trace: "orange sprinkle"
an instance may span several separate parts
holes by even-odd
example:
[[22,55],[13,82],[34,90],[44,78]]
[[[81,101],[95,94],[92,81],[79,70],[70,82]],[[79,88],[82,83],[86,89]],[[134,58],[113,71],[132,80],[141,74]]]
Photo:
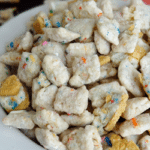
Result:
[[19,44],[17,44],[17,49],[19,46]]
[[98,17],[102,16],[102,13],[100,13],[99,12]]
[[27,64],[25,62],[22,67],[24,70]]
[[74,89],[71,89],[71,91],[74,91]]
[[148,143],[150,141],[146,140],[145,143]]
[[138,125],[135,118],[132,118],[132,122],[134,126],[134,127],[138,126]]
[[86,60],[83,56],[82,59],[82,60],[86,65]]

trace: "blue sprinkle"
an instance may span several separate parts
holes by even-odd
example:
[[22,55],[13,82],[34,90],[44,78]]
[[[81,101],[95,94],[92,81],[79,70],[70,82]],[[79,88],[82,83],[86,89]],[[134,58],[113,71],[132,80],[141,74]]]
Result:
[[14,100],[12,109],[14,110],[18,105]]
[[60,22],[56,22],[57,27],[60,27],[61,26]]
[[107,37],[109,33],[110,32],[107,32]]
[[44,71],[40,72],[43,73],[45,75]]
[[118,103],[118,98],[113,99],[116,100],[114,101]]
[[12,48],[14,47],[14,43],[12,41],[10,44],[11,49]]
[[11,100],[10,100],[8,104],[8,105],[12,106],[13,104]]
[[118,27],[117,30],[120,35],[120,31]]
[[81,39],[81,37],[78,38]]
[[127,64],[126,67],[128,67]]
[[105,139],[106,143],[107,141],[108,146],[111,146],[112,148],[112,144],[109,138],[107,136]]
[[39,86],[41,83],[42,82],[38,82]]
[[147,91],[147,93],[150,93],[150,91]]
[[75,19],[75,17],[72,18]]
[[20,97],[21,99],[23,98],[21,97]]
[[100,126],[97,126],[98,129]]

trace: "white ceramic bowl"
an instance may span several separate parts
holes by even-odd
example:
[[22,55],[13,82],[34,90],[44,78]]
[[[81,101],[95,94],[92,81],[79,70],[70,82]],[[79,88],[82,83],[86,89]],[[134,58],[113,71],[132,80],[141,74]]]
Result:
[[[1,121],[4,116],[6,116],[6,115],[3,109],[0,106],[0,150],[40,150],[44,150],[44,148],[43,148],[32,141],[28,138],[22,133],[18,130],[14,128],[11,128],[7,126],[4,126]],[[21,14],[7,22],[1,27],[0,28],[0,55],[4,53],[5,51],[5,47],[7,43],[12,41],[17,37],[23,34],[26,30],[26,24],[30,19],[30,17],[36,15],[39,11],[43,11],[47,13],[46,11],[46,7],[43,5],[38,7],[37,7],[27,11]],[[122,6],[127,5],[129,4],[130,0],[122,1],[124,0],[112,0],[114,8]]]

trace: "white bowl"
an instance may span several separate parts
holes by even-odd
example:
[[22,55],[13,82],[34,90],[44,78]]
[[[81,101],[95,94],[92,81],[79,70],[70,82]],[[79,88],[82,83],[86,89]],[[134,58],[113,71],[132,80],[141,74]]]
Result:
[[[0,149],[3,150],[44,150],[44,148],[43,148],[32,141],[28,138],[22,133],[18,130],[14,128],[11,128],[2,124],[2,118],[6,116],[6,115],[3,109],[0,106]],[[30,17],[35,15],[40,11],[44,11],[46,14],[46,8],[43,4],[42,6],[37,7],[27,11],[21,14],[5,23],[1,28],[0,26],[0,55],[4,53],[5,53],[5,47],[7,43],[12,41],[17,37],[23,34],[26,30],[26,24],[30,19]],[[112,0],[114,8],[127,5],[130,3],[130,0],[123,1],[121,0]]]

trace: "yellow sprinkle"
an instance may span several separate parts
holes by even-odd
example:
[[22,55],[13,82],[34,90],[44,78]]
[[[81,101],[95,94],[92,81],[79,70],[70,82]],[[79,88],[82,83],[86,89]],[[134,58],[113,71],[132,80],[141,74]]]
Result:
[[131,25],[128,29],[129,31],[133,31],[133,30],[135,26],[133,25]]
[[31,58],[32,62],[35,62],[35,57],[34,59],[33,55],[30,55],[30,60]]

